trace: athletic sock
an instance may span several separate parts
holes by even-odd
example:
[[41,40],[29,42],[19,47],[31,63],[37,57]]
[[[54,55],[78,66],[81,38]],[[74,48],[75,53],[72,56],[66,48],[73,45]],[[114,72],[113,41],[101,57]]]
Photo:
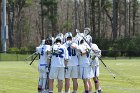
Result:
[[96,90],[96,93],[98,93],[98,90]]
[[73,93],[77,93],[76,89],[75,91],[71,92]]
[[53,93],[53,91],[49,91],[49,93]]
[[43,82],[42,89],[45,89],[46,85],[46,78],[43,78]]
[[89,93],[89,91],[87,90],[85,90],[85,93]]

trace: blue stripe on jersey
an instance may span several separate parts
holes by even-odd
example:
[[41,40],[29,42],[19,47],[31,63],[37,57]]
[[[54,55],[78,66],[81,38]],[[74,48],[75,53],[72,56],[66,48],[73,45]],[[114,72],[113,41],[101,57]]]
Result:
[[40,66],[47,66],[47,64],[40,64]]
[[96,78],[97,74],[96,76],[97,71],[97,67],[95,65],[95,74],[94,72]]

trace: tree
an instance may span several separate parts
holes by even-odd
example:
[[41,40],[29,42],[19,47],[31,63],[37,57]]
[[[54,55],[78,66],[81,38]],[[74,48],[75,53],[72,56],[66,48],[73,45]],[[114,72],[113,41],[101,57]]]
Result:
[[113,14],[112,21],[112,28],[113,40],[117,39],[117,35],[118,25],[118,4],[119,0],[113,0],[113,12],[112,16]]
[[[0,0],[0,38],[1,36],[1,30],[2,22],[1,18],[2,6],[1,7],[2,3],[2,0]],[[2,50],[1,43],[1,37],[0,40],[0,50]]]
[[51,22],[51,26],[52,36],[54,36],[58,33],[59,33],[58,29],[57,16],[58,16],[57,9],[58,5],[57,7],[58,3],[58,1],[56,0],[42,0],[43,5],[48,9],[45,10],[44,8],[43,12],[44,12],[42,16],[46,17],[44,16],[46,16],[49,22],[50,24]]
[[9,47],[14,47],[14,27],[15,13],[15,2],[10,0],[8,0],[8,28],[9,42]]
[[132,4],[133,12],[133,17],[132,15],[133,19],[133,22],[132,20],[133,24],[133,29],[132,32],[133,30],[132,35],[133,36],[137,35],[136,34],[136,28],[135,30],[136,26],[135,28],[136,22],[136,14],[138,10],[139,7],[138,0],[133,0],[133,6]]

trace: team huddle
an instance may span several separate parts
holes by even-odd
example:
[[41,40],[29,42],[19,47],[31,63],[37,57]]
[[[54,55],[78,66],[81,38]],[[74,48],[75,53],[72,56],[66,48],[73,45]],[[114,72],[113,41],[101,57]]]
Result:
[[[62,93],[63,86],[63,82],[65,79],[65,93],[70,93],[70,78],[71,80],[72,78],[73,88],[71,92],[73,93],[77,93],[78,89],[78,79],[82,79],[83,81],[84,89],[84,93],[93,93],[92,91],[92,83],[94,83],[95,87],[95,91],[94,93],[100,93],[102,92],[101,88],[99,84],[99,78],[98,80],[99,72],[99,63],[98,59],[101,55],[101,51],[96,44],[92,43],[92,38],[89,34],[90,32],[90,28],[85,28],[83,33],[81,33],[77,30],[76,29],[77,35],[74,37],[71,32],[68,32],[64,35],[61,33],[56,36],[54,40],[52,37],[50,37],[45,40],[43,40],[42,44],[38,47],[36,47],[36,53],[39,54],[39,61],[38,68],[39,74],[38,89],[38,93],[53,93],[53,88],[54,90],[53,84],[54,86],[54,80],[57,80],[58,84],[57,83],[58,93]],[[90,81],[93,79],[94,82]]]

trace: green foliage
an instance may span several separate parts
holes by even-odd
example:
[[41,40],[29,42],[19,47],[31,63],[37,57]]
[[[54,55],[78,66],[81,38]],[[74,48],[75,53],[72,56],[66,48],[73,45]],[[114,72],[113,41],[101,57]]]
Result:
[[120,56],[140,56],[139,54],[140,50],[140,38],[139,36],[135,38],[122,38],[117,40],[113,42],[113,41],[106,39],[96,40],[96,44],[98,45],[101,50],[107,50],[107,53],[103,54],[106,56],[110,56],[112,57],[117,56],[115,57]]
[[[41,0],[44,6],[45,5],[46,6],[57,5],[58,1],[59,0]],[[41,3],[41,2],[40,1],[40,3]]]
[[26,0],[25,2],[27,7],[31,5],[32,5],[33,0]]
[[19,49],[15,47],[11,47],[13,48],[10,48],[6,51],[9,53],[19,53]]
[[22,54],[28,54],[29,49],[26,47],[21,47],[20,52]]

